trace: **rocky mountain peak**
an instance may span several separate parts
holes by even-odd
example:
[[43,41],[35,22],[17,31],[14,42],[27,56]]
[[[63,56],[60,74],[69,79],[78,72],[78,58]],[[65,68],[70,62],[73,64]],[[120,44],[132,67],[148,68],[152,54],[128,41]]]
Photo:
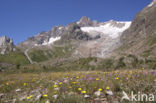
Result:
[[9,44],[13,44],[13,43],[12,39],[8,38],[5,36],[1,36],[0,39],[0,46],[3,46],[9,43]]
[[5,54],[9,52],[14,50],[14,47],[13,40],[5,36],[1,36],[0,39],[0,54]]
[[76,23],[80,24],[78,25],[82,27],[89,26],[95,26],[99,23],[98,22],[94,20],[95,21],[91,21],[91,19],[85,16],[84,16]]

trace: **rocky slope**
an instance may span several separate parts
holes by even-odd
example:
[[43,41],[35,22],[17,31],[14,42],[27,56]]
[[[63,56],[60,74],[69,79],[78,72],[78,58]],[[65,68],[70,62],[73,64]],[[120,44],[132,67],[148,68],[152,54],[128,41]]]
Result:
[[152,0],[154,1],[137,14],[132,23],[131,27],[124,32],[121,37],[121,42],[123,43],[122,47],[121,47],[125,54],[126,53],[131,54],[138,55],[146,57],[156,57],[156,0]]

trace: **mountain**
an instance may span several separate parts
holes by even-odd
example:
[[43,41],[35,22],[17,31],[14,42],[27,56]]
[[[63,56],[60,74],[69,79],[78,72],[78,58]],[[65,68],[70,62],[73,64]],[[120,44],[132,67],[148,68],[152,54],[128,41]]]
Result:
[[5,36],[1,36],[0,39],[0,54],[5,54],[11,52],[15,50],[14,46],[13,41],[12,39],[8,38]]
[[132,23],[131,27],[124,32],[123,33],[120,39],[123,45],[122,46],[123,51],[126,53],[137,55],[143,56],[146,57],[150,57],[152,58],[156,57],[156,0],[152,0],[154,1],[137,14]]
[[54,27],[50,30],[47,32],[42,32],[34,36],[29,38],[25,41],[16,46],[18,47],[17,48],[23,51],[26,56],[31,64],[38,62],[41,62],[53,59],[62,58],[78,58],[97,57],[103,58],[107,57],[107,54],[111,54],[112,51],[120,46],[120,43],[119,38],[122,32],[128,28],[131,24],[131,22],[125,22],[121,21],[121,22],[111,20],[107,22],[101,22],[93,21],[89,18],[85,16],[83,16],[79,21],[72,23],[69,24],[65,26],[58,26]]
[[[42,66],[47,66],[56,68],[61,69],[72,69],[76,67],[79,69],[84,69],[84,68],[88,69],[109,68],[139,68],[143,67],[150,68],[156,68],[156,20],[155,22],[156,16],[156,0],[152,0],[154,1],[137,14],[132,22],[128,21],[118,21],[112,20],[104,22],[92,21],[89,17],[83,16],[79,21],[71,23],[65,26],[61,26],[61,25],[53,27],[52,29],[46,32],[42,32],[34,36],[29,38],[25,41],[17,45],[16,48],[19,52],[14,52],[20,59],[17,60],[15,64],[18,64],[19,60],[24,60],[24,62],[19,64],[27,64],[28,62],[37,66],[37,68],[39,63]],[[5,41],[10,41],[8,40],[2,40]],[[5,43],[0,43],[1,45]],[[6,61],[11,60],[7,59]],[[11,64],[13,60],[12,59]]]

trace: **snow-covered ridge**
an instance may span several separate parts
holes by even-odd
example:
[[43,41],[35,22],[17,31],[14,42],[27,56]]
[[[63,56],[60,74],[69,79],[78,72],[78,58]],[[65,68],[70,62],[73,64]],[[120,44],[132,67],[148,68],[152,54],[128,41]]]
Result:
[[[101,26],[93,27],[81,27],[81,30],[85,32],[92,33],[93,32],[97,32],[101,33],[106,34],[111,37],[114,38],[118,37],[121,33],[130,27],[131,23],[132,22],[127,21],[129,22],[125,22],[121,21],[123,22],[117,22],[114,24],[111,23],[113,22],[107,22],[104,24],[99,25]],[[118,24],[123,24],[123,26],[118,26]]]
[[56,38],[51,37],[48,42],[45,42],[41,45],[47,45],[52,44],[56,41],[61,39],[61,37],[54,37]]

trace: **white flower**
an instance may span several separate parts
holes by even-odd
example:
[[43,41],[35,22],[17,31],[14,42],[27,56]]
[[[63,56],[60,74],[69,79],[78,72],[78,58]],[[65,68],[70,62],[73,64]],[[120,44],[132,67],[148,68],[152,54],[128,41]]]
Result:
[[58,88],[54,88],[55,91],[58,91],[60,89]]
[[89,98],[90,96],[85,94],[84,97],[85,98]]
[[58,95],[53,95],[52,97],[55,99],[59,98],[58,97]]
[[111,95],[112,97],[113,93],[112,91],[107,91],[106,93],[107,95]]
[[100,96],[101,94],[101,92],[99,91],[97,91],[94,93],[96,96]]

